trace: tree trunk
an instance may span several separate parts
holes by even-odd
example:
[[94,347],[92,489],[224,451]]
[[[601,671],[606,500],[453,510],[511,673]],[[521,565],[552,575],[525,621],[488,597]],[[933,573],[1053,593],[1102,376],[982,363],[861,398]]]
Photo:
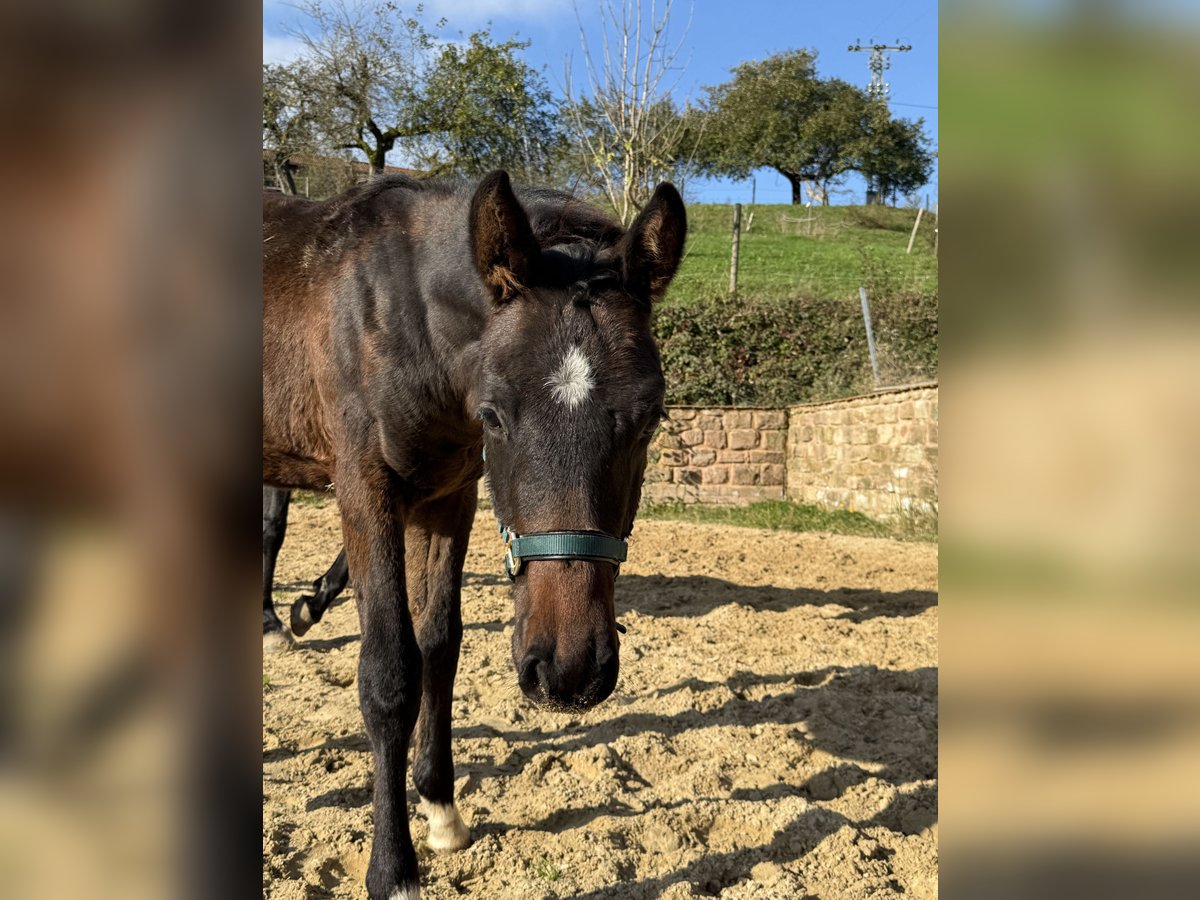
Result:
[[297,193],[295,184],[290,166],[288,160],[276,161],[274,167],[275,175],[279,189],[284,193],[293,195]]
[[370,169],[369,168],[368,180],[373,180],[381,177],[385,174],[386,164],[386,156],[387,150],[382,147],[375,147],[368,156]]
[[802,205],[802,180],[799,176],[788,173],[781,173],[787,178],[791,186],[792,194],[792,205]]
[[822,200],[822,206],[830,206],[829,180],[827,180],[821,184]]

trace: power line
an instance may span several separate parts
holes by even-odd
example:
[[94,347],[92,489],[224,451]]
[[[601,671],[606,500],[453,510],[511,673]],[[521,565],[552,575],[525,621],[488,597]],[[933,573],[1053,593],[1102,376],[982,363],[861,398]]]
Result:
[[930,105],[910,103],[895,101],[890,101],[891,105],[896,106],[902,106],[926,109],[935,110],[935,111],[939,108],[935,105]]

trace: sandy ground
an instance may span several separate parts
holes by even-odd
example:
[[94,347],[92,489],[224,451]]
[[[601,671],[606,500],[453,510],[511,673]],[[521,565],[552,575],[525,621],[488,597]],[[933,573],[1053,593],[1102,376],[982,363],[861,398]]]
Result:
[[[629,630],[622,639],[620,680],[613,696],[594,710],[574,717],[539,711],[520,696],[509,652],[511,605],[491,514],[478,514],[466,566],[463,600],[465,629],[454,716],[457,800],[475,842],[464,852],[435,855],[423,845],[427,830],[410,789],[410,811],[422,870],[423,898],[784,898],[935,897],[937,889],[937,550],[934,545],[663,522],[638,522],[617,587],[618,618]],[[355,680],[359,638],[353,600],[338,602],[293,651],[264,660],[263,747],[263,887],[269,900],[361,897],[369,847],[371,758],[357,706]],[[341,540],[332,502],[321,508],[294,506],[276,581],[279,612],[331,562]]]

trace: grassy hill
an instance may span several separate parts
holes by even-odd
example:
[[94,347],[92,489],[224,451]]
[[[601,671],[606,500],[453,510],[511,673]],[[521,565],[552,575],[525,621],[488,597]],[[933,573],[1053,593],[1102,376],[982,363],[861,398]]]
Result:
[[[934,216],[924,215],[911,256],[905,253],[916,210],[858,206],[809,208],[786,205],[743,206],[738,291],[742,297],[770,300],[790,300],[802,297],[829,299],[857,299],[859,285],[867,284],[873,293],[937,295],[937,260],[932,253]],[[728,288],[733,206],[717,204],[689,205],[689,237],[684,261],[667,297],[668,304],[683,304],[726,297]],[[784,217],[808,220],[801,222],[786,221]],[[747,230],[750,212],[754,217]]]

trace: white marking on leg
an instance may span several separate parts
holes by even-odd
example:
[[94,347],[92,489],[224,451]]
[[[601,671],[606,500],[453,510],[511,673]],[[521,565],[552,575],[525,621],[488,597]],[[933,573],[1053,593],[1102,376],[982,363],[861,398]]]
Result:
[[389,896],[389,900],[420,900],[419,891],[419,886],[414,886],[402,887],[398,886],[392,890]]
[[444,804],[433,803],[422,798],[420,802],[421,811],[429,823],[428,845],[435,851],[451,851],[464,849],[470,842],[470,833],[454,803]]
[[306,625],[310,625],[315,624],[310,609],[306,600],[301,606],[299,617]]
[[573,409],[587,398],[595,385],[589,361],[577,345],[571,345],[557,370],[546,379],[545,384],[550,390],[555,399]]

